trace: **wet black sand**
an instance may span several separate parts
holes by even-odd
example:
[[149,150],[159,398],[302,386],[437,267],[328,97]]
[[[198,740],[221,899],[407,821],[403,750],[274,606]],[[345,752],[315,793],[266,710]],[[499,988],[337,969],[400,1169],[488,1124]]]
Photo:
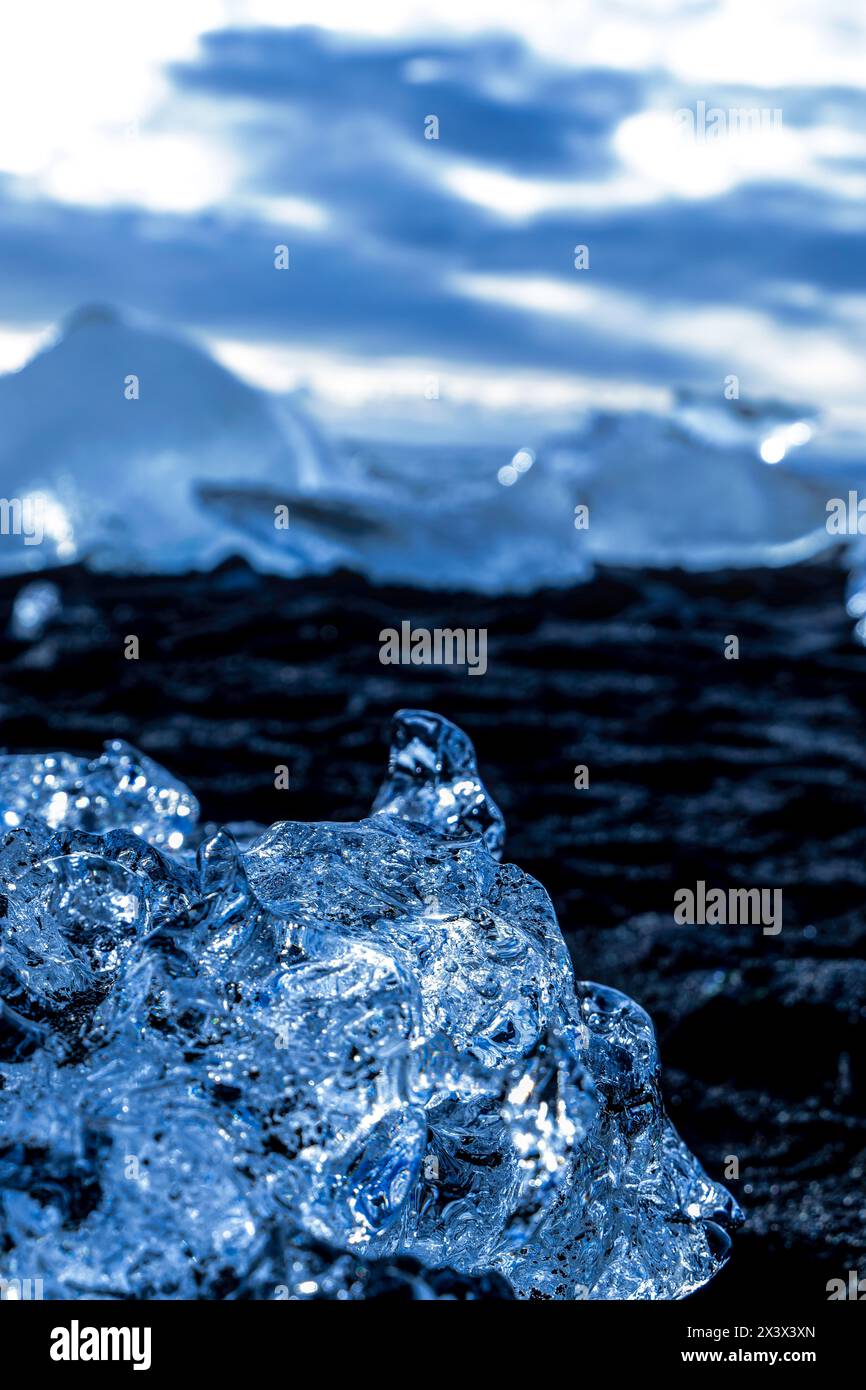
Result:
[[[757,1310],[766,1296],[825,1301],[827,1280],[866,1270],[866,657],[852,640],[840,572],[820,566],[712,577],[610,573],[579,589],[508,600],[375,589],[350,574],[293,583],[257,576],[238,562],[208,576],[141,580],[89,576],[75,567],[56,576],[66,603],[61,620],[33,647],[3,639],[0,708],[4,747],[94,752],[111,736],[126,737],[190,783],[208,820],[355,819],[368,809],[383,769],[389,715],[400,705],[434,708],[466,728],[477,744],[482,771],[508,822],[506,854],[540,879],[553,896],[579,974],[624,989],[650,1010],[659,1032],[669,1108],[683,1135],[713,1175],[723,1177],[729,1155],[739,1159],[739,1180],[729,1182],[748,1214],[730,1266],[697,1300],[717,1308]],[[483,678],[446,668],[381,666],[378,633],[406,619],[418,625],[487,628],[489,669]],[[785,925],[775,937],[755,927],[683,927],[673,923],[673,891],[702,879],[709,885],[782,888]],[[18,580],[0,581],[0,625],[5,630]],[[124,637],[139,637],[140,660],[124,660]],[[289,767],[291,789],[274,790],[274,768]],[[589,766],[590,788],[573,789],[576,764]],[[722,655],[728,634],[740,637],[739,661]]]

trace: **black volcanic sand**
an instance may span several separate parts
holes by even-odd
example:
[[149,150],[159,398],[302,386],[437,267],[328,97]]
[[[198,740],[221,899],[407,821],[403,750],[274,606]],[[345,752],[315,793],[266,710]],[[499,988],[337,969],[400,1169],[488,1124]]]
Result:
[[[862,1040],[866,1000],[866,655],[853,641],[839,572],[822,566],[702,577],[611,572],[578,589],[503,600],[374,588],[350,574],[295,582],[261,577],[235,561],[209,576],[148,579],[93,578],[75,567],[55,576],[64,596],[64,616],[31,648],[4,638],[0,693],[5,747],[95,753],[107,737],[124,736],[186,780],[200,798],[205,820],[354,819],[367,813],[384,768],[389,717],[400,705],[433,708],[459,723],[475,740],[485,780],[506,814],[508,855],[549,888],[579,974],[624,989],[649,1010],[658,1029],[670,1115],[712,1175],[723,1178],[728,1155],[739,1160],[739,1180],[729,1182],[748,1214],[729,1267],[697,1300],[729,1311],[759,1309],[767,1296],[825,1300],[827,1280],[866,1270],[866,1051]],[[489,669],[483,678],[446,668],[388,667],[379,664],[379,632],[408,618],[417,625],[487,628]],[[673,919],[674,890],[706,885],[782,888],[785,926],[777,937],[753,927],[676,926]],[[19,579],[0,582],[0,623],[5,630]],[[140,637],[140,660],[122,657],[127,634]],[[290,768],[291,790],[274,790],[274,768]],[[576,764],[589,766],[590,788],[574,790]],[[740,637],[739,661],[722,655],[728,634]]]

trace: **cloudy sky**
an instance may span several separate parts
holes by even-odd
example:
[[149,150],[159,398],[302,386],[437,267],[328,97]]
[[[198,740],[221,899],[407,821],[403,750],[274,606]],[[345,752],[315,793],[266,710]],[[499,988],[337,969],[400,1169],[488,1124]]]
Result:
[[[539,0],[443,0],[425,5],[384,0],[363,6],[340,0],[31,1],[4,11],[0,51],[0,370],[15,370],[59,320],[83,302],[109,302],[185,330],[248,379],[278,390],[307,386],[326,411],[375,411],[384,401],[413,407],[436,375],[443,397],[493,410],[525,400],[544,410],[588,402],[641,403],[684,385],[717,393],[727,373],[739,375],[742,395],[777,395],[857,424],[866,401],[866,93],[863,84],[866,20],[848,0]],[[699,109],[767,111],[767,127],[705,138],[677,113]],[[274,246],[290,247],[291,270],[274,271]],[[573,267],[577,244],[589,246],[589,270]],[[439,121],[439,140],[425,139],[425,118]]]

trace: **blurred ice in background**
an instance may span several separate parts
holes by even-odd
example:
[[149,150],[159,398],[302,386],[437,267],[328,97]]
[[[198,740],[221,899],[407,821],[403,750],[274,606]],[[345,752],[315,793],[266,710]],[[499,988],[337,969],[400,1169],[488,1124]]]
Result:
[[[501,591],[580,581],[597,561],[701,567],[794,561],[827,548],[826,500],[859,481],[866,393],[866,95],[861,78],[866,22],[847,2],[689,0],[390,3],[365,7],[329,0],[57,5],[38,0],[4,16],[0,71],[0,490],[5,502],[0,569],[35,570],[84,559],[95,566],[169,571],[214,564],[232,552],[291,575],[346,564],[379,579]],[[275,509],[289,506],[289,527],[275,527]]]

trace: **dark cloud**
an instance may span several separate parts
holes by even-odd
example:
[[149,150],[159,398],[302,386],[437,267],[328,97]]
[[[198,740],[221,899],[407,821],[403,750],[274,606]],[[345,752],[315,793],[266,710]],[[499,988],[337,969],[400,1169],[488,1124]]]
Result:
[[[526,175],[585,177],[611,167],[606,141],[619,119],[640,108],[643,84],[638,77],[615,72],[543,67],[517,41],[493,37],[460,44],[386,44],[345,40],[303,26],[289,30],[227,31],[204,36],[200,61],[172,69],[178,86],[214,97],[240,97],[270,105],[272,122],[279,124],[281,110],[289,124],[294,113],[313,118],[324,139],[336,132],[351,145],[351,126],[356,123],[359,137],[373,123],[413,141],[419,139],[426,115],[437,114],[449,152]],[[307,171],[314,178],[322,170],[315,165]],[[337,167],[344,162],[337,150]]]
[[[820,294],[864,290],[863,235],[851,226],[850,203],[802,183],[742,184],[723,196],[693,201],[668,199],[617,209],[598,208],[510,221],[448,190],[440,178],[442,162],[458,157],[505,174],[550,180],[598,180],[616,171],[611,132],[664,86],[664,77],[544,65],[511,38],[487,37],[459,44],[355,42],[302,28],[278,31],[222,32],[205,36],[198,60],[172,69],[182,120],[206,120],[229,143],[246,172],[246,194],[312,199],[328,219],[321,230],[282,228],[248,214],[170,216],[116,208],[93,210],[1,197],[0,254],[11,272],[0,283],[0,313],[7,323],[59,317],[84,300],[99,299],[149,311],[179,325],[375,357],[400,355],[627,376],[676,385],[701,375],[693,354],[666,353],[616,336],[603,321],[579,321],[468,299],[453,288],[457,274],[558,280],[569,289],[580,280],[571,263],[575,243],[591,245],[591,287],[632,295],[644,317],[665,306],[730,305],[764,309],[780,322],[823,322],[821,309],[785,300],[785,287],[806,284]],[[717,99],[739,105],[783,105],[787,120],[807,122],[823,112],[852,125],[864,99],[846,91],[770,94],[733,89]],[[277,240],[291,244],[292,271],[275,274],[272,251]],[[441,141],[424,141],[422,124],[429,113],[439,116]],[[688,104],[694,93],[675,92],[670,107]]]

